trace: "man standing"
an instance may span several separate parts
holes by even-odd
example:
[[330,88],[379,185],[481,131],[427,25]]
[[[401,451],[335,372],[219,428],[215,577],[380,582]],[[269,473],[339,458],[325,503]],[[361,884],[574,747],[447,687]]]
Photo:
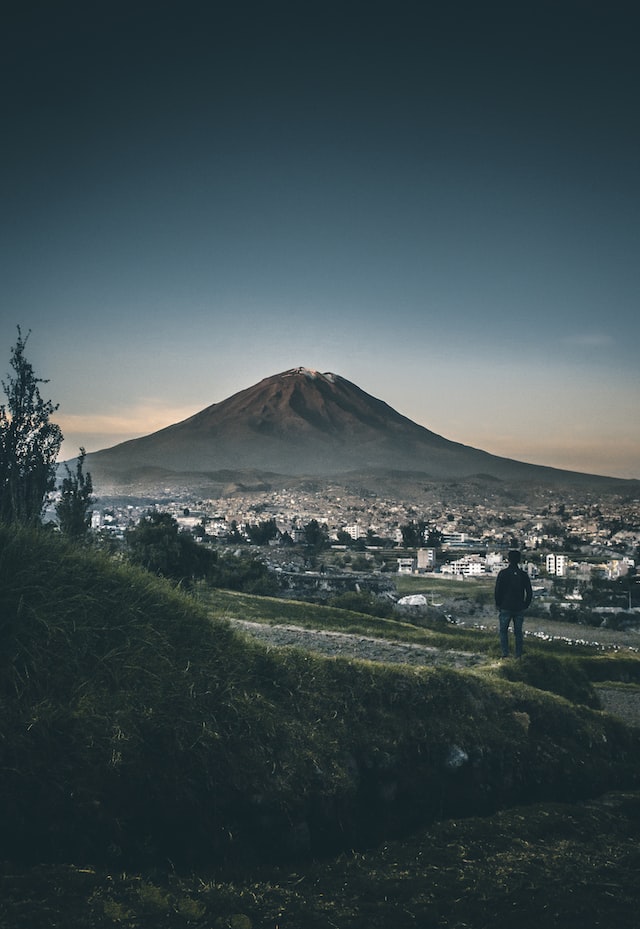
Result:
[[509,650],[508,631],[511,620],[513,620],[515,643],[515,658],[521,658],[523,647],[523,630],[524,612],[530,605],[532,598],[532,588],[528,574],[519,567],[520,557],[520,552],[512,549],[508,554],[508,567],[500,571],[496,580],[495,591],[495,600],[499,613],[499,633],[503,659],[509,656]]

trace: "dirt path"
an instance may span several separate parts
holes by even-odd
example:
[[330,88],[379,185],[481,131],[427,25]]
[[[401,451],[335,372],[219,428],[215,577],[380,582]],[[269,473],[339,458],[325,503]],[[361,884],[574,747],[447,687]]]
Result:
[[471,667],[488,662],[486,656],[465,651],[459,651],[382,639],[374,637],[323,630],[312,630],[294,625],[282,624],[270,625],[231,618],[231,623],[254,637],[274,646],[293,646],[326,655],[361,659],[385,663],[399,663],[422,666]]

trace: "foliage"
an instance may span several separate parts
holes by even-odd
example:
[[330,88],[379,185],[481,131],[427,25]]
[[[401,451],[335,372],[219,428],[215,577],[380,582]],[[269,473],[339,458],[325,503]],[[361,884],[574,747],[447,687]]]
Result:
[[94,503],[92,478],[90,472],[84,473],[85,449],[81,447],[79,456],[76,461],[76,471],[75,475],[71,473],[67,465],[65,465],[67,476],[63,479],[61,487],[61,497],[56,506],[56,512],[59,522],[61,532],[72,539],[78,540],[83,538],[87,535],[90,525],[91,517],[90,506]]
[[278,531],[275,519],[274,518],[255,524],[251,524],[246,527],[246,532],[251,542],[256,545],[265,545],[277,538]]
[[213,587],[267,596],[274,595],[278,592],[278,584],[275,577],[261,561],[248,555],[235,555],[230,553],[222,554],[216,553],[207,573],[207,583]]
[[178,523],[170,514],[152,510],[147,516],[143,517],[135,527],[126,531],[125,538],[128,555],[132,562],[141,566],[155,574],[180,582],[190,583],[193,579],[204,577],[210,569],[213,561],[211,553],[197,542],[189,532],[180,530]]
[[9,524],[35,525],[40,522],[47,500],[47,495],[55,487],[55,463],[63,438],[60,428],[49,420],[58,407],[41,396],[39,385],[48,382],[36,376],[32,366],[25,356],[25,349],[29,334],[24,339],[18,326],[18,339],[11,352],[11,365],[13,372],[2,385],[7,399],[6,405],[0,405],[0,521]]
[[232,520],[229,526],[229,529],[227,533],[227,541],[234,544],[239,544],[244,543],[247,541],[246,537],[242,534],[238,528],[236,520]]
[[426,546],[437,548],[441,545],[443,536],[442,532],[431,526],[423,519],[417,521],[412,520],[408,523],[400,526],[404,547],[409,548],[418,548]]
[[400,527],[404,547],[409,548],[417,548],[424,546],[425,532],[428,526],[424,520],[417,521],[412,520],[408,523]]
[[356,541],[345,529],[339,529],[336,535],[336,540],[339,545],[343,545],[350,548],[355,546]]
[[309,549],[318,552],[328,548],[330,544],[329,536],[327,526],[319,523],[317,519],[311,519],[304,527],[305,542]]

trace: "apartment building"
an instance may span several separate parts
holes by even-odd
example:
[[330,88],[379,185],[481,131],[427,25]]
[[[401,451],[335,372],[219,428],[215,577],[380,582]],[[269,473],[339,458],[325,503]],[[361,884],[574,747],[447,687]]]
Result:
[[551,553],[546,556],[546,569],[548,574],[554,575],[560,577],[566,577],[568,572],[568,558],[566,555]]

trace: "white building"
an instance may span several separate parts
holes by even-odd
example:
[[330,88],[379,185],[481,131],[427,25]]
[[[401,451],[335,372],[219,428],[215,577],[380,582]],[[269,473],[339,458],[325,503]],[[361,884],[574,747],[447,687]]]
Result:
[[546,569],[548,574],[554,575],[559,577],[563,577],[567,576],[568,570],[568,558],[566,555],[550,553],[546,557]]
[[359,525],[355,524],[356,525],[349,525],[344,527],[344,531],[355,541],[359,540],[363,536],[363,531]]
[[442,566],[441,571],[444,574],[448,574],[464,576],[481,576],[486,573],[486,560],[481,556],[475,555],[471,555],[449,563]]

